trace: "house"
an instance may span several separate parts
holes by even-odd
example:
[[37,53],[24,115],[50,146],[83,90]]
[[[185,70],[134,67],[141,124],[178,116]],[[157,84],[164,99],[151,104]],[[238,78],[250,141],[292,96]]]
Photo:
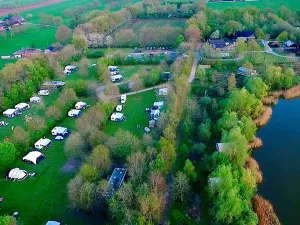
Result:
[[217,49],[222,49],[226,47],[226,44],[224,40],[222,39],[215,40],[211,39],[210,40],[209,38],[208,43],[212,48]]
[[270,42],[268,43],[269,47],[274,48],[279,48],[280,47],[280,43],[276,41],[272,41],[274,42]]
[[127,99],[127,96],[125,95],[121,95],[121,99],[120,100],[122,104],[125,104]]
[[168,88],[160,88],[158,92],[159,97],[160,96],[164,96],[168,95]]
[[253,31],[247,30],[249,31],[237,31],[234,36],[234,37],[238,42],[238,40],[242,40],[246,41],[251,39],[255,39],[255,32]]
[[237,70],[237,74],[243,76],[249,76],[247,77],[253,76],[257,76],[258,74],[256,70],[246,68],[242,67],[241,67]]
[[51,134],[54,136],[64,136],[68,134],[68,129],[64,127],[55,127],[51,130]]
[[120,122],[125,120],[126,119],[123,113],[114,112],[113,114],[112,112],[111,118],[110,116],[111,121]]
[[35,148],[40,150],[46,148],[50,147],[51,143],[51,140],[46,138],[42,138],[40,139],[34,144]]
[[122,75],[114,75],[110,77],[112,82],[119,81],[123,78]]
[[30,98],[30,102],[33,103],[35,103],[36,104],[41,102],[41,98],[36,96],[34,96]]
[[7,109],[7,110],[3,112],[3,114],[5,117],[12,118],[18,115],[18,113],[16,109]]
[[37,55],[43,53],[41,49],[31,48],[26,48],[22,49],[14,53],[13,52],[13,57],[16,58],[23,58],[32,56]]
[[20,103],[16,105],[15,104],[15,109],[19,111],[20,112],[21,111],[25,111],[29,109],[30,109],[30,105],[26,103]]
[[10,179],[15,180],[13,181],[18,180],[18,181],[26,179],[28,176],[29,175],[27,171],[19,169],[20,168],[15,168],[11,170],[10,170],[8,174],[7,173],[7,178]]
[[73,109],[72,109],[68,112],[68,116],[71,117],[80,117],[81,113],[82,114],[81,110]]
[[217,143],[216,146],[216,151],[221,152],[225,151],[224,150],[225,144],[223,143]]
[[116,191],[118,191],[122,184],[124,180],[125,176],[127,172],[127,169],[125,168],[115,168],[112,174],[109,179],[105,196],[107,197],[111,197]]
[[6,21],[4,21],[7,25],[11,26],[15,26],[23,24],[26,20],[22,17],[20,16],[13,16],[11,17],[4,20]]
[[35,164],[36,164],[42,160],[45,156],[45,155],[38,151],[31,151],[33,152],[29,152],[27,155],[23,157],[23,161],[28,162]]
[[81,102],[77,102],[75,105],[75,109],[79,110],[83,109],[83,110],[87,108],[88,106],[86,102],[84,102],[80,101]]

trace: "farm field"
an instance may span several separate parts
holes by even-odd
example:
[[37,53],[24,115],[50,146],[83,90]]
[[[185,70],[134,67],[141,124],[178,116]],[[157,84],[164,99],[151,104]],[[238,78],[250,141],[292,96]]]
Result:
[[0,9],[5,8],[11,7],[12,8],[28,5],[29,5],[45,1],[47,0],[19,0],[17,5],[16,6],[16,1],[10,0],[2,0],[0,3]]
[[274,10],[279,10],[279,8],[283,5],[288,7],[293,10],[300,10],[300,2],[297,0],[257,0],[259,1],[239,2],[211,2],[206,5],[210,8],[219,10],[231,8],[241,8],[250,6],[254,6],[263,9],[270,8]]
[[142,28],[153,28],[167,26],[183,28],[185,24],[186,19],[177,18],[173,19],[173,18],[171,19],[142,19],[144,20],[138,19],[134,19],[129,22],[130,23],[125,24],[122,28],[130,28],[134,30],[135,32],[139,32]]

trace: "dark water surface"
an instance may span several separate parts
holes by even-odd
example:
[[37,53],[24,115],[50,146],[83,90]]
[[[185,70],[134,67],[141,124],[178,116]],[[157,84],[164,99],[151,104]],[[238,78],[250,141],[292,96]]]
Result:
[[259,130],[258,135],[263,141],[263,147],[254,152],[254,157],[258,162],[263,173],[263,182],[259,187],[259,193],[273,204],[275,210],[279,218],[283,225],[300,225],[300,99],[290,101],[282,100],[273,108],[273,114],[271,119],[266,126]]

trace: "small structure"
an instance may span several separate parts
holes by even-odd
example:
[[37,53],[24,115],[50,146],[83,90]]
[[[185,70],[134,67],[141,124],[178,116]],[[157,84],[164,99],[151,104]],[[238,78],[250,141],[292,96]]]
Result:
[[112,112],[111,118],[110,116],[111,121],[120,122],[125,120],[126,119],[123,113],[114,112],[113,114]]
[[225,151],[224,150],[225,144],[223,143],[217,143],[216,146],[216,151],[221,152]]
[[258,75],[256,70],[249,69],[247,68],[241,67],[237,70],[237,74],[243,76],[248,76],[248,77],[252,76],[256,76]]
[[145,126],[144,130],[147,134],[148,133],[151,131],[150,128],[146,127]]
[[75,109],[79,110],[83,110],[87,108],[88,106],[86,102],[85,102],[79,101],[81,102],[77,102],[75,105]]
[[127,96],[125,95],[121,95],[121,99],[120,100],[122,104],[125,104],[127,100]]
[[34,146],[35,146],[35,148],[40,150],[45,148],[49,148],[51,145],[51,140],[46,138],[42,138],[40,139],[36,142]]
[[80,117],[81,113],[82,114],[81,110],[73,109],[72,109],[68,112],[68,116],[70,117],[74,117],[76,118]]
[[20,168],[15,168],[13,169],[8,172],[7,178],[10,179],[15,180],[13,181],[17,180],[20,181],[26,179],[28,176],[29,175],[27,171],[19,169]]
[[60,225],[61,223],[54,221],[49,221],[45,224],[48,225]]
[[7,110],[3,112],[3,114],[5,117],[12,118],[18,115],[18,113],[16,109],[7,109]]
[[294,42],[290,40],[288,40],[284,42],[284,48],[288,50],[293,50],[298,48],[299,47],[298,44],[297,44]]
[[63,81],[49,81],[44,83],[41,85],[45,88],[58,88],[62,87],[67,83]]
[[110,197],[117,191],[118,191],[122,184],[124,180],[125,176],[127,172],[127,169],[125,168],[115,168],[108,182],[108,185],[106,193],[106,197]]
[[154,120],[150,120],[149,123],[149,128],[154,128],[156,123],[156,121]]
[[29,109],[30,109],[30,105],[26,103],[20,103],[16,105],[15,104],[15,109],[18,111],[25,111]]
[[159,102],[154,102],[153,106],[156,107],[158,107],[158,109],[162,109],[164,104],[164,101],[157,101]]
[[55,127],[51,130],[51,134],[54,136],[64,136],[68,134],[68,129],[64,127]]
[[117,66],[108,66],[108,68],[110,72],[114,72],[119,71],[119,67]]
[[159,97],[160,96],[164,96],[168,95],[168,88],[160,88],[158,92]]
[[123,77],[122,75],[118,74],[119,75],[114,75],[110,77],[112,82],[120,81]]
[[36,104],[37,104],[41,102],[41,98],[37,96],[34,96],[30,98],[30,102]]
[[158,120],[160,115],[160,112],[158,108],[156,107],[152,107],[150,114],[151,121],[152,120]]
[[117,105],[116,107],[116,111],[119,112],[121,112],[123,108],[123,106],[121,105]]
[[49,95],[49,90],[43,90],[45,89],[41,90],[38,92],[38,95],[45,96]]
[[255,39],[255,32],[250,30],[246,31],[240,31],[236,32],[234,36],[237,41],[239,40],[243,40],[246,41],[250,39]]
[[26,20],[22,17],[20,16],[13,16],[5,20],[5,23],[10,26],[15,26],[23,24]]
[[36,151],[31,151],[33,152],[29,152],[27,155],[23,157],[23,161],[32,163],[36,165],[39,162],[45,157],[44,154],[40,153],[42,152]]
[[208,39],[208,43],[212,48],[217,49],[222,49],[226,47],[226,42],[222,39],[214,40],[210,39],[209,41]]
[[65,75],[70,75],[70,74],[78,69],[77,67],[72,65],[69,65],[65,67],[63,72],[64,72]]
[[14,53],[13,52],[13,57],[16,58],[25,58],[31,56],[38,55],[44,52],[40,49],[32,48],[25,48],[23,49],[22,49]]

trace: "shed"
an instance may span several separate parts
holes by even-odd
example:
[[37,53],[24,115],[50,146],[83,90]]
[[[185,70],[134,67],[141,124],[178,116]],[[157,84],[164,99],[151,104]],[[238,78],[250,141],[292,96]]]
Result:
[[41,150],[41,149],[50,147],[51,144],[51,140],[46,138],[42,138],[38,140],[35,144],[35,148]]
[[223,143],[217,143],[216,146],[216,151],[221,152],[225,151],[224,150],[225,144]]
[[27,178],[29,174],[28,173],[27,171],[19,169],[20,168],[15,168],[11,170],[10,170],[8,174],[7,178],[14,180],[23,180]]
[[68,116],[71,117],[80,117],[81,113],[82,113],[81,110],[73,109],[72,109],[68,112]]
[[255,37],[255,32],[250,30],[246,30],[248,31],[237,31],[234,36],[235,38],[235,39],[239,40],[240,39],[245,40],[245,41],[249,39],[254,39]]
[[35,103],[36,104],[41,102],[41,98],[37,96],[34,96],[30,98],[30,102],[33,103]]
[[15,109],[19,111],[24,111],[30,109],[30,105],[26,103],[20,103],[16,105],[15,104]]
[[122,113],[114,112],[116,113],[112,113],[111,117],[111,121],[120,122],[120,121],[124,121],[126,119],[123,113]]
[[17,114],[17,110],[15,109],[7,109],[7,110],[3,112],[3,115],[9,118],[12,118],[16,116]]
[[158,92],[159,96],[164,96],[168,95],[168,88],[160,88]]
[[36,151],[31,151],[33,152],[29,152],[26,156],[23,157],[23,161],[29,162],[35,164],[37,164],[41,159],[45,157],[44,154],[40,153],[42,152]]
[[68,134],[68,129],[64,127],[55,127],[51,130],[51,134],[55,136],[59,135],[60,136],[64,136]]
[[79,101],[81,102],[77,102],[75,105],[75,107],[77,110],[86,109],[88,106],[86,102]]

